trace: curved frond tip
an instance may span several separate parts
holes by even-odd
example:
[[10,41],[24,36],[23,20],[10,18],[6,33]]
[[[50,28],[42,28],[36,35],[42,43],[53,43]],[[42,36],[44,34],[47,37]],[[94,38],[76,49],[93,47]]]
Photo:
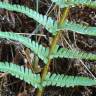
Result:
[[77,5],[83,5],[87,6],[91,8],[96,8],[96,1],[88,0],[50,0],[55,3],[57,3],[55,4],[61,7],[59,8],[63,8],[73,6],[73,7]]
[[8,73],[12,75],[12,76],[16,76],[15,77],[20,79],[23,80],[29,84],[30,84],[36,88],[39,88],[40,87],[40,83],[39,85],[40,81],[40,75],[38,74],[33,74],[31,70],[23,67],[24,66],[19,66],[15,64],[6,62],[4,63],[5,62],[0,62],[0,71]]
[[3,2],[0,2],[0,8],[1,8],[11,11],[20,12],[35,20],[39,23],[43,25],[46,29],[54,35],[56,34],[57,26],[57,22],[52,19],[51,17],[47,17],[46,15],[42,16],[44,15],[37,13],[39,12],[34,11],[31,9],[27,7],[16,4],[11,4]]
[[31,51],[35,53],[38,57],[44,61],[44,63],[47,63],[48,62],[48,58],[47,57],[49,52],[49,48],[46,48],[41,45],[40,46],[37,42],[33,41],[30,41],[32,40],[28,38],[18,34],[11,32],[1,32],[0,30],[0,38],[3,38],[10,39],[18,41],[26,46],[26,47],[31,49]]
[[69,76],[65,75],[61,74],[63,75],[58,74],[54,74],[48,73],[45,79],[46,80],[42,82],[42,85],[43,87],[53,85],[51,86],[56,86],[65,87],[63,86],[68,87],[81,86],[96,86],[96,80],[94,79],[92,79],[88,77],[85,77],[81,76],[83,77],[79,76]]

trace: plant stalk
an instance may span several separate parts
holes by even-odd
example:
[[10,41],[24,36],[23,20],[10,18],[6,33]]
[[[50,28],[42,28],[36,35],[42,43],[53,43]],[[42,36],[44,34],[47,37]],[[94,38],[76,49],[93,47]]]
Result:
[[[54,37],[51,43],[49,53],[49,57],[51,53],[54,49],[59,39],[61,32],[60,30],[59,33],[58,31],[55,37]],[[49,58],[47,65],[46,64],[42,72],[41,77],[41,82],[44,80],[48,72],[49,67],[51,63],[52,59]],[[65,21],[67,17],[69,12],[69,8],[65,8],[67,9],[64,9],[63,14],[61,17],[60,22],[59,20],[59,24],[61,24]],[[44,89],[40,90],[39,88],[36,95],[37,96],[43,96],[43,93]]]

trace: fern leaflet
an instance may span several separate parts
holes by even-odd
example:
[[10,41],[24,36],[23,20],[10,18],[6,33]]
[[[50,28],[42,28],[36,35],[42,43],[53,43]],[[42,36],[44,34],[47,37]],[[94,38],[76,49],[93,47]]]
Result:
[[29,84],[33,85],[35,88],[40,88],[41,87],[39,83],[40,83],[40,75],[38,74],[33,74],[30,69],[24,68],[23,66],[19,66],[15,64],[6,62],[4,63],[5,62],[0,62],[0,71],[8,73],[12,75],[12,76],[16,76],[15,77],[20,79],[23,80]]
[[43,63],[47,63],[48,59],[47,57],[49,52],[49,48],[46,48],[41,45],[40,46],[37,42],[33,41],[30,41],[32,40],[28,38],[12,32],[1,32],[0,30],[0,36],[1,38],[5,38],[15,40],[20,42],[26,46],[27,47],[31,49],[31,51],[32,51],[40,58],[45,62]]
[[81,24],[77,24],[74,22],[66,20],[61,26],[60,24],[58,30],[64,30],[64,29],[68,30],[82,34],[88,34],[86,35],[96,36],[96,27],[94,27],[86,26]]
[[55,35],[55,34],[57,27],[57,23],[50,17],[45,16],[47,15],[42,16],[44,15],[37,13],[39,12],[33,11],[33,10],[28,8],[28,7],[23,6],[14,4],[14,5],[8,3],[2,2],[0,2],[0,8],[6,9],[7,10],[19,12],[23,13],[29,17],[35,20],[41,24],[50,32]]
[[61,48],[60,49],[58,45],[57,44],[56,48],[55,48],[53,53],[51,53],[50,58],[59,58],[57,57],[61,58],[65,57],[63,58],[69,58],[82,59],[92,60],[96,60],[96,55],[94,54],[83,52],[78,51],[73,49]]
[[88,0],[50,0],[55,3],[56,3],[56,5],[60,6],[60,8],[68,7],[72,6],[81,5],[81,4],[92,8],[96,8],[96,1]]
[[58,74],[54,74],[48,73],[45,79],[46,80],[42,82],[42,85],[43,87],[52,85],[53,86],[57,86],[64,87],[64,86],[68,87],[81,86],[96,86],[96,80],[94,79],[88,78],[88,77],[74,76],[69,76],[65,75],[61,74],[63,75]]

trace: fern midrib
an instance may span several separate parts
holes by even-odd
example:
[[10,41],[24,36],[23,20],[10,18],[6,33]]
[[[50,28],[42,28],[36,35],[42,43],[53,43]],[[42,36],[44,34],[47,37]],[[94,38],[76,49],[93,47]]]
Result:
[[[52,59],[50,59],[50,56],[57,43],[59,39],[59,37],[61,33],[61,31],[57,32],[55,33],[57,33],[53,39],[53,41],[51,43],[49,50],[48,61],[47,66],[46,64],[41,75],[41,84],[43,82],[48,72],[50,64],[51,64]],[[68,16],[69,8],[65,8],[67,9],[64,9],[62,18],[61,18],[59,23],[61,24],[65,21],[67,16]],[[40,90],[40,89],[37,91],[37,95],[35,96],[42,96],[43,92],[44,89]]]

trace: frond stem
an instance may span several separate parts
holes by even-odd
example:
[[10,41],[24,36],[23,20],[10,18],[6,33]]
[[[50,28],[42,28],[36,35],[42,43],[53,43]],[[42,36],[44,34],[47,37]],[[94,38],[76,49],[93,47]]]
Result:
[[[60,30],[59,33],[58,31],[55,37],[54,37],[51,43],[49,52],[49,56],[47,57],[50,57],[51,51],[52,53],[59,39],[61,32]],[[45,79],[46,75],[48,72],[49,67],[51,63],[52,59],[49,59],[47,65],[46,64],[42,72],[41,77],[41,84],[44,79]],[[65,21],[67,17],[69,12],[69,8],[65,8],[63,12],[63,14],[59,22],[59,24],[61,24]],[[42,96],[44,89],[40,90],[42,89],[38,89],[37,94],[36,96]]]

